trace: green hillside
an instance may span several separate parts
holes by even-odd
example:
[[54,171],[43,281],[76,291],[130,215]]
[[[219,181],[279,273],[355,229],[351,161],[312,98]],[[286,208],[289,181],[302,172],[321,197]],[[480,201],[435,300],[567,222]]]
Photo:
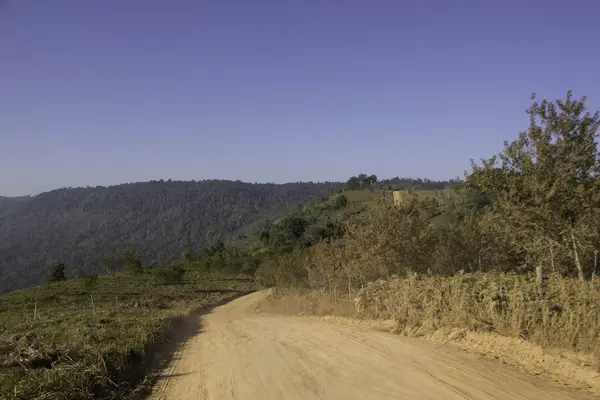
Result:
[[[336,236],[335,232],[342,232],[345,224],[350,218],[358,216],[377,206],[382,202],[394,203],[393,190],[377,188],[370,190],[348,189],[327,197],[312,200],[300,207],[291,211],[282,217],[268,225],[261,231],[259,237],[261,242],[267,247],[280,248],[286,244],[294,246],[300,243],[309,246],[321,240]],[[448,205],[453,204],[463,197],[464,193],[457,189],[445,189],[441,190],[399,190],[403,202],[416,201],[424,207],[430,208],[434,214],[434,221],[443,220],[444,211],[449,211]]]
[[160,264],[177,257],[185,250],[202,248],[215,242],[253,234],[267,219],[275,219],[284,214],[289,207],[316,197],[329,195],[330,191],[343,187],[341,183],[313,183],[257,184],[234,181],[209,180],[196,182],[168,181],[155,181],[106,187],[70,188],[59,189],[28,198],[0,198],[0,293],[39,284],[54,262],[66,263],[69,276],[92,272],[102,272],[108,259],[113,259],[126,250],[133,249],[141,254],[144,265]]
[[19,207],[26,201],[30,200],[30,196],[20,197],[8,197],[0,196],[0,217],[5,214],[15,211]]
[[[314,183],[258,184],[221,180],[191,181],[156,181],[126,184],[107,187],[63,188],[31,197],[8,198],[0,196],[0,293],[40,284],[54,262],[66,263],[69,278],[86,273],[103,273],[125,251],[133,250],[141,254],[142,262],[145,266],[158,265],[177,258],[185,251],[198,251],[219,241],[242,243],[250,242],[273,221],[301,207],[306,210],[314,208],[306,217],[312,227],[306,235],[312,235],[308,240],[314,241],[328,235],[320,231],[350,212],[354,212],[374,198],[373,190],[433,190],[456,186],[456,181],[439,181],[405,178],[395,178],[378,181],[375,175],[360,174],[349,179],[347,183],[331,182]],[[345,188],[350,207],[339,207],[326,198]],[[307,209],[306,202],[315,201]]]
[[[575,101],[569,91],[566,101],[533,103],[527,111],[533,124],[514,141],[507,142],[499,154],[472,166],[464,184],[445,191],[422,192],[414,188],[402,191],[399,207],[394,205],[389,187],[373,184],[373,177],[363,174],[348,179],[347,186],[354,189],[329,200],[323,200],[283,218],[265,229],[259,238],[264,252],[285,256],[277,261],[261,265],[256,276],[268,285],[297,285],[318,288],[326,287],[336,293],[343,286],[349,293],[372,280],[415,273],[448,275],[486,271],[518,273],[530,272],[541,265],[554,273],[575,275],[583,282],[598,275],[598,263],[600,206],[600,158],[596,142],[600,114],[586,112],[585,97]],[[373,200],[376,193],[381,200]]]

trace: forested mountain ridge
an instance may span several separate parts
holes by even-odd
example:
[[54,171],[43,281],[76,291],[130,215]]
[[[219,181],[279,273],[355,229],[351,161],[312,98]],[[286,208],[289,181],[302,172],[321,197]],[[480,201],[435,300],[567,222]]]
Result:
[[0,216],[4,214],[15,210],[25,202],[31,199],[29,196],[17,197],[10,197],[0,196]]
[[291,206],[315,197],[328,195],[331,191],[341,188],[344,184],[335,182],[315,183],[259,184],[220,180],[199,181],[156,181],[126,184],[106,187],[70,188],[58,189],[27,198],[0,198],[0,293],[38,284],[48,272],[52,263],[58,261],[66,263],[70,273],[100,272],[102,260],[124,249],[134,249],[142,254],[145,264],[161,263],[178,256],[183,250],[200,248],[220,239],[228,239],[235,236],[240,229],[260,225],[260,221],[279,217]]

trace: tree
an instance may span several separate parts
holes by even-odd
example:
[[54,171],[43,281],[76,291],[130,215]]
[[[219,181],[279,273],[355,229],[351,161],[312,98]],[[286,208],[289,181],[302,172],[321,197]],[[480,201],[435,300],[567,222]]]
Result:
[[365,185],[368,179],[368,176],[366,174],[362,173],[358,175],[357,178],[361,186]]
[[127,250],[122,256],[121,254],[120,260],[124,270],[132,274],[143,274],[143,268],[140,254],[133,250]]
[[339,194],[335,199],[334,204],[334,208],[337,209],[345,208],[347,206],[348,200],[346,196],[342,194]]
[[365,182],[367,185],[374,186],[376,184],[377,180],[377,176],[375,175],[371,175],[366,178]]
[[84,284],[85,287],[87,291],[91,291],[95,288],[96,288],[98,284],[99,278],[97,274],[91,274],[83,276]]
[[49,283],[63,281],[67,280],[65,271],[66,269],[65,264],[60,262],[56,262],[53,266],[51,271],[47,279]]
[[262,230],[259,235],[259,239],[264,246],[268,246],[269,245],[271,236],[268,228],[266,228]]
[[600,119],[598,111],[592,115],[586,111],[585,97],[574,101],[570,90],[564,101],[533,103],[527,111],[530,118],[530,128],[519,135],[518,139],[510,143],[506,142],[502,152],[478,165],[473,164],[473,173],[468,182],[493,202],[489,212],[484,215],[488,227],[507,236],[515,253],[521,255],[529,267],[537,265],[549,265],[555,270],[563,265],[575,267],[580,279],[585,279],[586,265],[591,266],[594,253],[600,245],[598,241],[600,230],[598,222],[600,215],[600,159],[596,142]]
[[210,253],[213,255],[217,255],[221,257],[222,257],[225,250],[225,245],[223,241],[223,240],[218,239],[210,248]]
[[170,265],[157,268],[155,273],[161,282],[167,284],[179,284],[183,281],[183,277],[185,273],[185,269],[177,263],[174,263]]
[[346,188],[351,190],[359,188],[361,186],[361,182],[359,178],[355,176],[353,176],[349,178],[346,184]]
[[257,270],[261,264],[261,260],[256,256],[250,255],[251,256],[247,257],[244,263],[240,272],[246,275],[254,275]]
[[194,254],[190,251],[186,251],[182,252],[180,257],[180,261],[186,265],[189,265],[196,261],[196,258]]
[[115,259],[111,257],[103,257],[101,261],[100,262],[101,267],[100,269],[113,276],[118,272],[119,266]]
[[350,177],[345,186],[349,189],[355,189],[363,187],[370,187],[374,186],[377,181],[377,175],[369,175],[362,173],[357,176]]

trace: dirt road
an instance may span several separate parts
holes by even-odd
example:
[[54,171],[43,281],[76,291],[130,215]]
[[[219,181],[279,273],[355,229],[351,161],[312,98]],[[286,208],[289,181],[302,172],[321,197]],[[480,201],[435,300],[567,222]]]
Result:
[[263,400],[274,399],[294,400],[299,399],[412,399],[505,399],[509,400],[592,399],[592,396],[566,390],[542,379],[523,374],[502,364],[429,342],[401,337],[379,332],[321,322],[314,319],[256,314],[253,309],[264,294],[259,292],[235,300],[202,317],[201,330],[184,345],[168,370],[164,371],[151,396],[151,400],[226,399]]

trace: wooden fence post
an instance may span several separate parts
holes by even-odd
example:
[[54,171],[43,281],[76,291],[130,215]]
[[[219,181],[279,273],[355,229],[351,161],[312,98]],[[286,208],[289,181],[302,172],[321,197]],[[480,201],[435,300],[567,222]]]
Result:
[[536,280],[538,291],[538,295],[541,301],[544,297],[544,284],[543,267],[541,266],[537,266],[536,269]]
[[91,299],[92,306],[93,310],[93,313],[96,314],[96,311],[94,303],[93,295],[90,295]]

